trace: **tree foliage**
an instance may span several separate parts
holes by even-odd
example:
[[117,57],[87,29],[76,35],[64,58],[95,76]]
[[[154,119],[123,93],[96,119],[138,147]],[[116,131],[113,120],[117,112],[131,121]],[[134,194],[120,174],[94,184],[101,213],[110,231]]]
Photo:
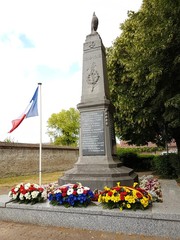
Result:
[[60,112],[56,114],[54,112],[48,120],[48,134],[51,138],[53,143],[56,145],[76,146],[77,146],[79,137],[79,111],[73,108],[68,109],[70,110],[64,110],[64,109]]
[[140,10],[137,12],[129,12],[128,18],[121,26],[122,33],[114,42],[112,47],[107,50],[107,58],[108,76],[110,81],[111,99],[115,106],[116,111],[115,116],[116,134],[124,140],[128,141],[133,144],[142,145],[146,144],[150,141],[155,143],[160,146],[163,146],[174,138],[180,153],[180,17],[180,0],[171,1],[165,0],[144,0]]

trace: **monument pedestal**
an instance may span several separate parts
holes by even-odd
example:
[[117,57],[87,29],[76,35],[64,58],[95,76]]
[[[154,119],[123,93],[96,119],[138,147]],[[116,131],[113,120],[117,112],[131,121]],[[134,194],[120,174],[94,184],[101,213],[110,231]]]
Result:
[[[103,190],[105,186],[112,187],[117,185],[117,182],[120,182],[122,186],[123,185],[129,186],[133,186],[134,181],[138,180],[137,179],[137,174],[131,169],[121,165],[121,163],[116,162],[112,161],[111,163],[108,162],[107,164],[103,163],[104,164],[86,164],[80,163],[81,159],[79,159],[74,168],[66,172],[64,176],[63,177],[59,179],[59,184],[61,185],[69,183],[76,183],[78,182],[85,186],[87,186],[94,190],[96,189]],[[97,156],[96,160],[97,162],[101,159]],[[88,158],[85,159],[91,161],[92,157]],[[107,159],[103,159],[106,160],[107,162]]]
[[59,179],[59,184],[62,185],[68,183],[74,183],[79,182],[83,185],[88,186],[93,190],[96,189],[103,190],[104,186],[113,187],[119,182],[123,185],[132,186],[135,180],[136,182],[138,177],[134,170],[121,165],[123,164],[117,159],[116,152],[116,145],[113,116],[114,108],[110,101],[109,90],[109,86],[107,76],[105,50],[101,38],[97,32],[94,32],[86,37],[86,42],[84,43],[83,66],[82,94],[81,101],[77,106],[80,112],[80,128],[79,151],[79,158],[73,169],[66,172],[64,176]]

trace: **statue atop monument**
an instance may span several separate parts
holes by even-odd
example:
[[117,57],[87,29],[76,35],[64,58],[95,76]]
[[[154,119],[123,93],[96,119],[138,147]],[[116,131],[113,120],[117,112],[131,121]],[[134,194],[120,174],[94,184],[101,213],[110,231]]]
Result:
[[91,34],[94,34],[96,31],[98,27],[98,21],[99,23],[97,16],[96,17],[95,13],[94,11],[91,23]]

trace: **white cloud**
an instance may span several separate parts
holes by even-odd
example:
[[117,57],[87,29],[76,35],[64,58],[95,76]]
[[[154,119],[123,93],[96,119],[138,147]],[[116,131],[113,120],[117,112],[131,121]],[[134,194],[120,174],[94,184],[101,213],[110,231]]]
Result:
[[[43,121],[43,142],[49,141],[49,137],[45,134],[47,130],[46,126],[48,119],[52,113],[57,113],[64,109],[75,107],[80,102],[81,94],[83,45],[85,41],[86,35],[90,34],[91,22],[92,15],[94,10],[99,19],[99,24],[98,31],[103,41],[105,47],[109,47],[115,39],[120,33],[119,26],[127,17],[127,11],[132,10],[137,11],[140,7],[142,0],[94,0],[90,1],[84,0],[68,0],[64,1],[56,0],[8,0],[4,1],[0,1],[0,75],[1,82],[0,95],[1,108],[0,121],[0,142],[9,137],[16,142],[39,142],[39,117],[25,119],[21,125],[11,134],[7,134],[11,127],[11,121],[20,115],[28,104],[34,92],[38,82],[42,81],[42,99]],[[77,71],[71,71],[72,66],[77,64]]]

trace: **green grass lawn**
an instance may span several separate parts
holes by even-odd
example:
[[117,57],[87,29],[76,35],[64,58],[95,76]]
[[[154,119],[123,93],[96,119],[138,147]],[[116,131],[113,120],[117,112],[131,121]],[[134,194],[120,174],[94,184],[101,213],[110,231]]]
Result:
[[[29,183],[27,182],[34,183],[38,184],[39,182],[39,176],[37,173],[36,175],[18,176],[12,177],[0,178],[0,189],[3,188],[10,188],[22,182],[25,183]],[[46,184],[54,182],[57,182],[59,177],[61,177],[63,174],[63,172],[55,172],[51,173],[42,173],[42,184]]]

